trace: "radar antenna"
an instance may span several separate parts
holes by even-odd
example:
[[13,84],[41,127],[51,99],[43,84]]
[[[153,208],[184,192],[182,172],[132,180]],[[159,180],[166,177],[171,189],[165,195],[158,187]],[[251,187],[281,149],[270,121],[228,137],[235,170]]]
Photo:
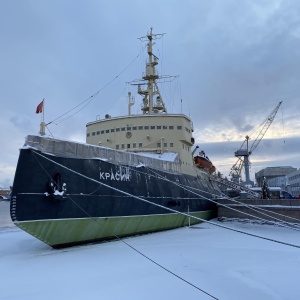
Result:
[[[142,108],[143,114],[167,113],[167,110],[157,84],[157,80],[161,79],[165,79],[174,78],[178,76],[159,76],[155,68],[158,63],[159,58],[153,54],[153,50],[154,40],[162,38],[164,34],[153,34],[152,27],[149,33],[145,36],[139,38],[142,42],[148,41],[147,48],[148,55],[148,59],[146,63],[146,72],[142,78],[142,79],[132,81],[131,85],[138,85],[138,92],[143,98]],[[142,89],[142,85],[147,85],[147,89]]]

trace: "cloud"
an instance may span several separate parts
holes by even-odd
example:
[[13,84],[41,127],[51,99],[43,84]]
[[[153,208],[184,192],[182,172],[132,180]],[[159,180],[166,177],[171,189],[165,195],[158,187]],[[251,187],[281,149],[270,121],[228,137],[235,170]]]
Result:
[[[36,105],[45,97],[45,118],[47,123],[54,120],[87,99],[96,92],[101,90],[88,106],[63,122],[54,122],[48,127],[54,135],[68,139],[84,140],[85,134],[85,124],[108,113],[113,116],[124,115],[127,111],[127,94],[130,90],[136,98],[136,104],[132,109],[133,114],[140,112],[140,101],[135,88],[125,83],[142,76],[146,54],[138,55],[144,46],[137,38],[143,36],[152,26],[155,33],[166,33],[163,39],[156,41],[155,52],[160,57],[158,69],[159,74],[181,75],[161,89],[169,112],[176,113],[181,111],[190,116],[193,122],[197,142],[209,147],[221,141],[220,164],[228,169],[233,160],[234,147],[228,145],[233,141],[240,145],[248,133],[252,137],[258,135],[254,131],[282,99],[283,105],[264,139],[299,138],[300,123],[299,119],[300,37],[300,19],[299,15],[300,3],[286,0],[264,1],[219,1],[175,1],[172,5],[167,1],[154,0],[151,18],[145,6],[149,4],[145,1],[56,1],[29,1],[16,4],[5,0],[0,3],[0,29],[3,46],[0,51],[2,57],[0,79],[2,84],[0,92],[2,117],[0,124],[5,130],[0,133],[1,141],[6,141],[0,151],[0,165],[16,166],[18,150],[27,134],[38,133],[40,116],[35,114]],[[278,143],[272,144],[272,151],[285,151],[283,156],[279,152],[277,157],[270,154],[270,148],[264,148],[263,140],[259,148],[268,151],[268,158],[258,151],[257,156],[261,155],[271,165],[278,164],[278,156],[283,164],[285,156],[291,164],[297,165],[298,161],[293,147],[298,147],[297,143],[291,143],[290,147],[282,148]],[[4,167],[0,180],[13,177],[10,172],[4,174]]]

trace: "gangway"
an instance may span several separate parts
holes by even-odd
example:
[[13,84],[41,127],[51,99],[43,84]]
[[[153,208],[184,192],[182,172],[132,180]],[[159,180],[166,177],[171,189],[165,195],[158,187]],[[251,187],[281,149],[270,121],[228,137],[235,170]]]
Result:
[[227,187],[235,190],[241,192],[241,191],[247,193],[248,197],[256,199],[261,198],[261,195],[258,193],[244,186],[238,184],[234,182],[228,180],[221,177],[215,176],[213,176],[212,179],[213,180],[220,184],[221,184]]

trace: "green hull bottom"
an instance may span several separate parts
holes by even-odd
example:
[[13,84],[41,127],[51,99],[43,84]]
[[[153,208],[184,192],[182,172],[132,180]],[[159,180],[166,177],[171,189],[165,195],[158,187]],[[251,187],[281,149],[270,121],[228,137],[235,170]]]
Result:
[[[153,215],[143,216],[121,217],[99,218],[73,219],[43,220],[15,222],[15,225],[45,243],[55,248],[70,246],[79,244],[115,238],[164,230],[185,226],[189,224],[189,218],[179,214],[168,214],[166,215]],[[216,217],[216,212],[211,210],[191,213],[192,216],[207,220]],[[190,217],[190,224],[192,225],[200,222],[200,221]]]

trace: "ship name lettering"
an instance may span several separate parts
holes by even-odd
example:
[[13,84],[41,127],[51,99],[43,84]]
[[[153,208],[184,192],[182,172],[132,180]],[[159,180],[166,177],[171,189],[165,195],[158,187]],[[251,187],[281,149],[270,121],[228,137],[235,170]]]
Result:
[[118,172],[112,173],[114,172],[108,173],[110,172],[100,172],[100,180],[110,180],[123,181],[127,181],[131,180],[129,179],[130,177],[128,173],[122,174],[121,174]]

